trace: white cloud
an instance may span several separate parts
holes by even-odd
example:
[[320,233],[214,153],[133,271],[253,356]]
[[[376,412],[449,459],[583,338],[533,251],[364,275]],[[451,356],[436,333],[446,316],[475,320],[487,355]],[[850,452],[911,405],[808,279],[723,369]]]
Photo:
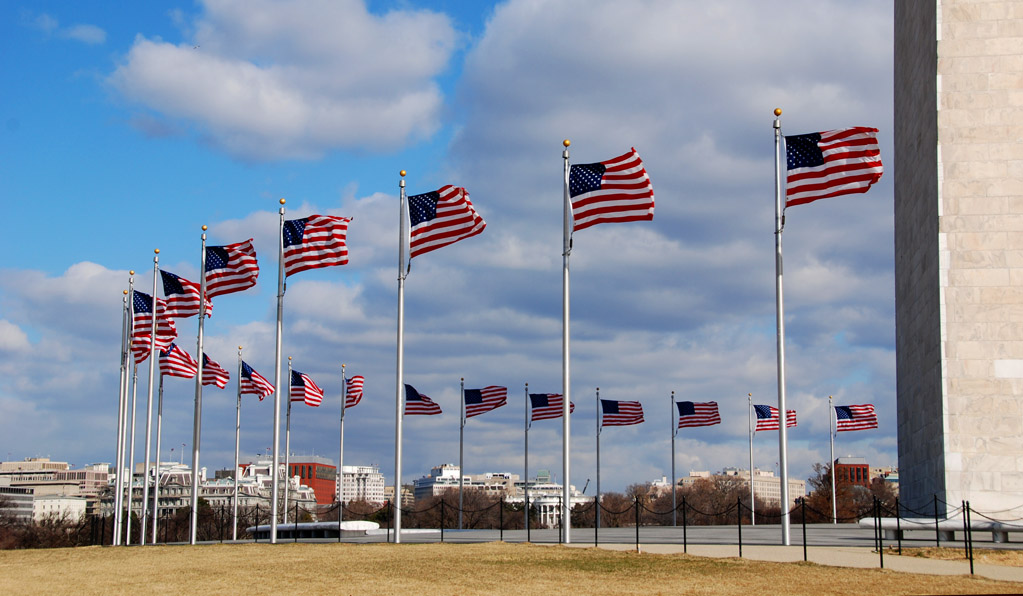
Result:
[[11,352],[25,350],[29,348],[29,343],[28,336],[16,325],[5,319],[0,319],[0,351]]
[[31,26],[49,35],[55,35],[60,38],[73,40],[92,45],[104,44],[106,40],[106,31],[98,26],[90,24],[78,24],[67,27],[61,27],[57,19],[46,13],[41,13],[31,21]]
[[447,16],[429,11],[394,11],[381,15],[370,14],[360,0],[337,2],[310,0],[240,2],[210,0],[196,21],[193,40],[178,44],[139,36],[121,65],[107,79],[126,98],[168,118],[191,123],[200,134],[233,155],[254,160],[316,158],[335,148],[389,150],[431,135],[437,130],[443,98],[433,79],[443,72],[458,39]]

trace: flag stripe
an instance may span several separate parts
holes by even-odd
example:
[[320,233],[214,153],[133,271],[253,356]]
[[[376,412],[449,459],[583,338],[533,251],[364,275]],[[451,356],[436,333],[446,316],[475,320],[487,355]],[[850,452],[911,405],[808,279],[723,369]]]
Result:
[[[166,311],[167,316],[178,318],[184,318],[198,315],[200,308],[200,285],[169,272],[160,269],[162,279],[166,305]],[[206,316],[210,317],[212,313],[212,302],[207,298],[206,303]]]
[[[766,405],[754,405],[754,409],[757,419],[754,431],[769,430],[780,430],[780,423],[779,410],[774,407]],[[786,424],[787,428],[797,426],[796,415],[796,411],[787,409]]]
[[404,413],[406,415],[438,415],[442,413],[440,406],[427,396],[419,393],[411,385],[405,384],[406,394]]
[[643,412],[641,403],[637,401],[617,401],[600,399],[602,413],[601,426],[625,426],[639,424],[644,422]]
[[359,404],[363,396],[364,382],[364,377],[360,375],[356,375],[347,380],[347,389],[345,403],[345,409],[350,408]]
[[679,412],[678,428],[706,426],[716,425],[721,423],[717,402],[686,402],[675,402]]
[[257,281],[259,269],[253,244],[253,238],[243,242],[230,245],[207,247],[206,252],[206,289],[207,299],[217,296],[245,290],[255,285]]
[[198,370],[198,363],[186,352],[172,342],[168,348],[160,351],[160,359],[159,359],[162,375],[186,378],[193,378]]
[[284,267],[286,276],[311,269],[348,264],[348,249],[346,243],[346,235],[350,218],[321,215],[314,215],[307,218],[285,222],[284,255]]
[[[649,177],[637,152],[633,147],[629,152],[615,158],[595,164],[572,165],[570,169],[570,193],[572,202],[573,230],[580,230],[597,224],[652,220],[654,212],[654,196]],[[598,174],[602,166],[604,171]]]
[[[465,390],[465,417],[468,418],[483,414],[507,404],[507,388],[499,386],[489,386],[482,389],[469,389]],[[470,403],[470,392],[478,393],[479,401]]]
[[240,393],[247,394],[257,395],[261,401],[266,397],[274,393],[275,389],[274,385],[243,361],[242,364],[242,372],[240,382]]
[[[560,394],[529,394],[531,410],[531,416],[530,421],[561,418],[563,416],[564,404],[564,397]],[[574,403],[569,403],[570,413],[574,411]]]
[[410,230],[409,259],[481,233],[487,225],[474,208],[465,188],[446,185],[434,192],[408,197],[408,204],[411,225]]
[[225,388],[230,378],[228,371],[226,370],[204,353],[202,358],[204,359],[202,385],[215,385],[221,389]]
[[290,397],[291,401],[304,401],[305,404],[312,407],[318,407],[322,401],[323,395],[322,389],[307,375],[293,370],[291,379],[290,390]]
[[883,166],[876,137],[877,129],[864,127],[849,128],[805,135],[786,136],[787,163],[786,206],[793,206],[840,195],[866,192],[883,175]]
[[836,424],[836,432],[847,431],[854,431],[878,428],[878,422],[873,404],[859,404],[861,405],[839,406],[835,406],[837,423]]

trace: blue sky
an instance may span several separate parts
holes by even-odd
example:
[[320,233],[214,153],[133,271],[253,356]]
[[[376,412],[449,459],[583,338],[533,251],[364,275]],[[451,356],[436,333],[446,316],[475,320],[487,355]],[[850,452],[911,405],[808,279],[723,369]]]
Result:
[[[835,453],[862,456],[878,466],[896,464],[892,170],[892,10],[889,2],[792,2],[779,7],[756,2],[294,2],[101,3],[9,1],[0,6],[0,192],[9,223],[0,248],[0,454],[14,459],[41,455],[80,464],[114,460],[121,293],[131,268],[148,292],[154,247],[164,269],[197,280],[201,225],[208,225],[210,245],[254,238],[262,273],[255,289],[218,298],[206,330],[206,352],[234,373],[238,344],[254,368],[272,377],[277,200],[286,197],[289,218],[321,213],[351,217],[349,266],[301,273],[290,282],[285,303],[284,354],[328,391],[323,407],[294,411],[292,451],[336,458],[339,366],[366,377],[366,396],[346,427],[346,464],[378,464],[391,481],[393,472],[398,170],[406,169],[410,194],[449,184],[465,186],[488,226],[482,235],[417,258],[406,285],[406,381],[441,404],[444,415],[406,419],[404,479],[410,480],[458,456],[458,383],[509,386],[509,406],[468,421],[466,472],[521,471],[523,383],[533,391],[558,392],[561,385],[561,139],[570,138],[573,163],[605,160],[636,146],[652,178],[657,204],[654,222],[596,226],[576,234],[572,262],[573,485],[594,477],[594,388],[606,399],[640,400],[648,410],[644,426],[610,429],[602,435],[602,485],[610,491],[670,474],[669,396],[721,404],[722,426],[680,432],[676,454],[679,472],[747,466],[746,395],[775,404],[772,109],[783,107],[783,132],[796,134],[856,125],[878,126],[888,174],[870,192],[790,209],[785,232],[788,403],[798,411],[799,427],[790,432],[790,474],[802,478],[828,457],[827,404],[876,403],[881,429],[840,435]],[[227,390],[204,391],[202,466],[229,467],[233,457],[234,380]],[[163,457],[191,440],[192,384],[167,379]],[[243,405],[242,450],[253,457],[271,444],[270,400]],[[539,422],[531,438],[530,466],[560,472],[560,424]],[[774,470],[778,457],[776,435],[762,432],[754,442],[757,466]],[[194,352],[195,319],[179,321],[180,343]],[[141,369],[138,424],[144,424],[146,369]]]

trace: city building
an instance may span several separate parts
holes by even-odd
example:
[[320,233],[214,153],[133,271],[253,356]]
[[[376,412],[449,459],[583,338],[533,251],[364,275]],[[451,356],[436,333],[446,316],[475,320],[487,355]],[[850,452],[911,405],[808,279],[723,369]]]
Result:
[[48,518],[76,522],[83,518],[86,514],[88,500],[84,497],[57,495],[42,495],[34,497],[33,504],[33,519],[37,522],[42,521]]
[[1023,145],[1020,141],[1023,16],[1019,2],[994,0],[987,2],[894,2],[894,170],[896,377],[898,453],[901,504],[912,510],[928,510],[937,501],[944,515],[967,500],[974,509],[1003,521],[1023,518],[1023,403],[1019,394],[1023,379],[1023,257],[1023,235],[1019,234],[1023,205]]
[[24,488],[0,485],[0,515],[7,516],[17,522],[24,523],[32,522],[34,516],[33,491],[31,488]]
[[[753,495],[768,505],[781,505],[781,478],[775,475],[773,471],[755,469],[753,476]],[[700,480],[712,480],[716,477],[735,479],[748,489],[750,484],[750,474],[749,470],[738,468],[726,468],[717,474],[712,474],[708,471],[690,471],[689,475],[680,479],[679,484],[684,487],[688,487]],[[794,479],[790,477],[788,483],[789,508],[794,507],[798,499],[806,495],[806,484],[804,480]]]
[[347,504],[353,501],[364,501],[374,504],[383,504],[387,499],[385,492],[385,478],[379,471],[379,467],[375,465],[367,466],[352,466],[344,465],[342,469],[342,502]]
[[293,455],[289,459],[289,476],[298,479],[299,485],[307,486],[314,491],[317,505],[330,505],[336,501],[337,487],[337,468],[331,459],[313,455]]
[[834,461],[835,481],[838,485],[857,485],[869,488],[871,483],[870,468],[867,462],[864,458],[858,457],[847,456],[838,458]]

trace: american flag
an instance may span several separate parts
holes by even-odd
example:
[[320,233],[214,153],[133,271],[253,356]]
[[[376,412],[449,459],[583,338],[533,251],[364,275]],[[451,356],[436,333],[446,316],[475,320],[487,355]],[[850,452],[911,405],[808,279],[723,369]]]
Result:
[[[136,364],[143,362],[149,355],[151,340],[150,336],[152,328],[153,297],[148,294],[135,290],[133,296],[133,311],[131,347]],[[156,300],[157,313],[156,348],[161,349],[168,348],[177,336],[176,326],[173,319],[168,316],[165,311],[165,302],[160,299]]]
[[241,367],[240,392],[243,394],[253,394],[258,396],[261,402],[265,397],[274,393],[275,389],[274,385],[256,371],[249,365],[243,361]]
[[[531,409],[531,421],[559,418],[563,416],[564,400],[563,395],[559,394],[548,394],[529,394]],[[570,413],[574,412],[574,403],[570,403]]]
[[193,378],[197,372],[198,368],[198,364],[189,354],[172,342],[169,347],[160,351],[160,363],[161,371],[163,375],[187,378]]
[[405,392],[406,394],[404,415],[437,415],[442,413],[440,406],[431,400],[428,396],[418,393],[411,385],[405,384]]
[[621,401],[600,399],[602,413],[601,426],[625,426],[638,424],[644,422],[643,412],[641,403],[637,401]]
[[206,248],[206,259],[205,268],[207,300],[219,295],[242,291],[255,285],[257,280],[259,269],[251,237],[248,241],[224,246],[211,246]]
[[577,231],[601,223],[653,220],[654,211],[654,196],[651,183],[637,150],[633,148],[625,154],[599,163],[571,165],[569,180],[570,197],[572,201],[573,229]]
[[[780,424],[779,409],[768,405],[753,405],[757,419],[755,431],[768,430],[780,430]],[[786,427],[788,428],[797,426],[796,410],[786,410]]]
[[323,393],[322,389],[307,375],[293,370],[291,375],[290,396],[291,401],[304,401],[306,405],[313,407],[318,407],[322,401]]
[[202,385],[215,385],[221,389],[225,388],[230,378],[228,371],[216,362],[203,353],[203,372]]
[[873,404],[861,404],[863,405],[839,406],[835,406],[836,414],[836,431],[853,431],[878,428],[878,423]]
[[681,401],[676,403],[679,414],[678,428],[707,426],[716,425],[721,423],[717,402],[701,402]]
[[[198,315],[200,308],[200,285],[169,272],[160,269],[166,304],[166,314],[171,317],[184,318]],[[207,298],[206,303],[206,316],[210,317],[212,313],[212,302]]]
[[351,218],[321,215],[313,215],[307,218],[285,221],[283,231],[284,268],[286,276],[310,269],[348,264],[348,249],[346,243],[346,234]]
[[488,412],[507,404],[507,388],[499,386],[488,386],[481,389],[468,389],[464,390],[465,412],[465,418],[473,417]]
[[364,377],[360,375],[356,375],[347,380],[347,390],[345,400],[345,409],[350,408],[359,404],[363,396],[364,384]]
[[876,135],[879,129],[864,127],[853,127],[844,129],[786,137],[787,168],[786,207],[841,195],[865,192],[882,177],[883,167]]
[[447,185],[436,191],[408,197],[408,204],[410,223],[410,232],[409,259],[417,256],[481,233],[487,225],[475,210],[467,192],[464,188]]

